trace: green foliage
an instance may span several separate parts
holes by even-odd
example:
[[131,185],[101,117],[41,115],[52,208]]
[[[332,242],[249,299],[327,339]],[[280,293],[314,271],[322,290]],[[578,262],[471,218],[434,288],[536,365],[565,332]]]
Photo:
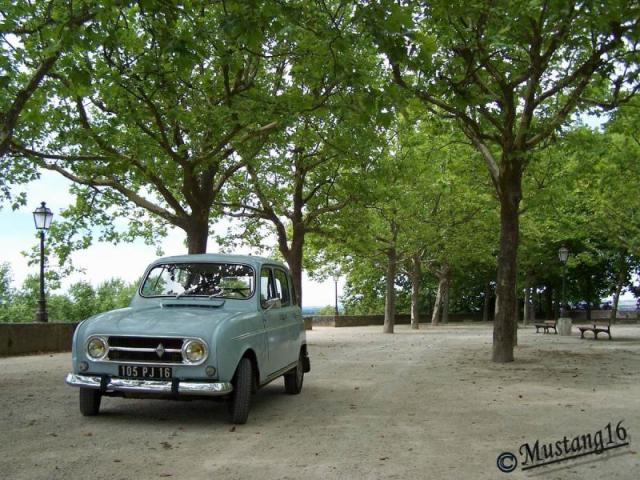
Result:
[[314,315],[318,315],[322,316],[325,315],[330,316],[335,315],[335,306],[327,305],[320,308],[316,311]]
[[11,269],[9,264],[5,262],[5,263],[0,264],[0,305],[5,305],[9,300],[12,294],[11,281]]
[[[71,284],[66,294],[54,293],[49,291],[47,297],[47,308],[49,316],[49,321],[60,322],[78,322],[98,313],[128,306],[137,287],[137,283],[128,284],[120,279],[110,279],[94,287],[86,281],[81,281]],[[39,297],[39,278],[33,274],[27,277],[20,289],[12,289],[10,272],[5,263],[0,268],[0,286],[9,286],[0,292],[0,322],[29,322],[34,321]]]
[[[234,174],[252,162],[259,165],[271,151],[288,149],[288,131],[304,113],[321,112],[334,95],[362,82],[362,63],[366,52],[348,47],[357,36],[349,24],[349,17],[336,16],[334,4],[300,2],[276,3],[269,1],[190,2],[182,5],[153,0],[142,3],[107,2],[86,28],[79,46],[62,52],[54,68],[23,115],[21,129],[15,132],[9,166],[24,164],[55,171],[74,182],[75,204],[65,211],[50,236],[60,261],[65,263],[71,250],[87,247],[96,233],[101,240],[116,242],[141,237],[150,245],[172,225],[186,232],[190,251],[204,251],[210,222],[215,219],[214,203],[223,201],[225,184]],[[43,45],[33,44],[23,52],[28,58],[40,56]],[[360,106],[376,105],[354,96]],[[114,222],[113,218],[124,218],[127,222]],[[327,114],[322,121],[333,121]]]
[[[364,175],[354,177],[350,183],[351,201],[334,219],[334,223],[326,225],[327,234],[311,242],[311,249],[316,251],[315,265],[341,264],[340,270],[347,273],[345,310],[354,313],[380,313],[384,295],[384,275],[389,250],[396,251],[399,273],[409,274],[411,260],[417,255],[423,267],[430,275],[425,278],[425,285],[430,291],[435,273],[444,265],[453,270],[494,269],[493,244],[497,230],[497,217],[488,179],[480,160],[470,164],[469,157],[477,156],[451,124],[428,115],[417,116],[409,103],[388,134],[386,148]],[[401,275],[396,278],[399,311],[408,311],[408,279]]]

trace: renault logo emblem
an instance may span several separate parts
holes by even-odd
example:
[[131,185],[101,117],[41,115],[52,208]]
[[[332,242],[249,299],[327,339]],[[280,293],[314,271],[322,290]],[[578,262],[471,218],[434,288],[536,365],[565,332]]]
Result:
[[160,343],[155,350],[159,358],[161,358],[165,352],[165,350],[164,346]]

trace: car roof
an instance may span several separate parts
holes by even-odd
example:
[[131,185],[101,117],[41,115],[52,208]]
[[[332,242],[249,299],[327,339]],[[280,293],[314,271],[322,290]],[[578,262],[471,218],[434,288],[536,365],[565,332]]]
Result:
[[188,263],[192,262],[201,263],[227,262],[234,263],[242,263],[251,265],[255,267],[265,264],[272,264],[287,268],[282,262],[276,260],[263,257],[250,255],[243,255],[221,254],[205,253],[207,254],[193,254],[187,255],[169,256],[156,259],[152,264],[153,265],[164,263]]

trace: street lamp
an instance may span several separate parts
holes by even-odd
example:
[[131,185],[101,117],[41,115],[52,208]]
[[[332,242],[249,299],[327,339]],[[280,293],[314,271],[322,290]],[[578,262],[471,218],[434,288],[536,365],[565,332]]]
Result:
[[562,300],[560,308],[560,317],[565,319],[568,315],[566,300],[566,265],[569,254],[569,251],[567,247],[563,245],[558,251],[558,255],[559,259],[562,264],[563,268],[562,277]]
[[48,315],[46,309],[45,291],[44,282],[44,247],[45,231],[50,227],[53,214],[51,210],[47,207],[45,202],[41,202],[41,206],[34,210],[33,215],[35,226],[40,235],[40,296],[38,304],[38,310],[36,314],[36,321],[43,322],[48,322]]
[[334,289],[335,305],[335,316],[339,316],[338,299],[338,286],[339,274],[335,273],[333,276],[335,291]]

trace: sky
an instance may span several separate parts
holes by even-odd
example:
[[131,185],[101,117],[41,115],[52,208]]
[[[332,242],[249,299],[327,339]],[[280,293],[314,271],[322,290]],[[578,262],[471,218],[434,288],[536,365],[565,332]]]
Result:
[[[54,213],[53,222],[59,217],[59,213],[72,202],[72,196],[68,193],[69,181],[52,172],[44,172],[41,178],[29,184],[26,189],[28,201],[26,206],[14,211],[6,207],[0,210],[0,263],[8,262],[11,267],[14,287],[20,286],[28,274],[37,274],[39,270],[38,265],[29,266],[27,258],[21,253],[38,245],[32,212],[44,200]],[[94,285],[117,276],[127,281],[133,281],[139,278],[147,265],[157,258],[155,248],[145,245],[141,240],[130,244],[126,243],[115,245],[101,242],[96,243],[87,249],[73,254],[72,259],[75,266],[83,268],[86,273],[75,273],[63,281],[62,289],[79,280],[85,280]],[[335,305],[334,283],[332,279],[322,282],[312,281],[305,272],[303,276],[303,307]],[[185,236],[180,229],[173,229],[160,245],[166,256],[186,253],[184,242]],[[215,253],[218,247],[213,236],[209,237],[208,252]],[[246,254],[252,253],[250,249],[242,249],[233,253]],[[338,283],[339,295],[341,295],[344,279],[340,279]]]

